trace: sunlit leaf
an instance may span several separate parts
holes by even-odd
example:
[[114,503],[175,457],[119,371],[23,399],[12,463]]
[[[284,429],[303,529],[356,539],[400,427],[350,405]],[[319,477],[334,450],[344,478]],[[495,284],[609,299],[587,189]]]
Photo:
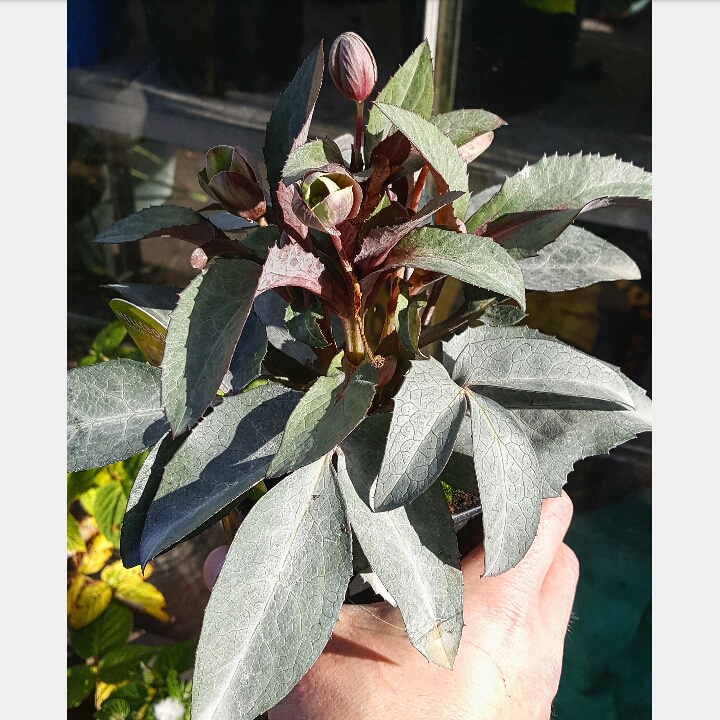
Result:
[[443,667],[452,668],[460,640],[463,623],[463,585],[456,539],[448,507],[439,484],[435,484],[413,502],[388,512],[374,513],[369,509],[371,487],[377,476],[383,459],[390,422],[389,414],[369,416],[342,444],[343,454],[338,457],[338,478],[351,526],[374,572],[400,608],[410,642],[429,660]]
[[282,176],[285,183],[290,184],[302,179],[307,172],[332,164],[344,165],[344,160],[341,152],[336,143],[329,139],[320,139],[301,145],[292,151],[286,161],[282,171]]
[[169,316],[165,323],[160,322],[152,313],[125,300],[116,298],[109,302],[110,307],[130,334],[133,340],[150,364],[156,367],[160,366],[164,352]]
[[242,259],[214,258],[180,295],[179,302],[171,317],[162,364],[162,400],[173,434],[177,435],[194,424],[205,411],[215,396],[229,367],[236,346],[251,308],[262,267],[254,262]]
[[628,255],[612,244],[577,226],[570,226],[552,243],[543,248],[536,256],[520,260],[518,264],[523,274],[526,289],[556,292],[584,287],[597,282],[624,279],[631,280],[640,278],[640,271],[637,265]]
[[70,553],[85,552],[86,546],[79,529],[76,519],[69,513],[67,513],[67,552]]
[[193,677],[193,717],[197,720],[251,720],[272,707],[285,696],[313,664],[326,644],[338,618],[352,570],[350,534],[342,502],[328,455],[295,472],[273,488],[254,506],[238,530],[206,608]]
[[527,165],[515,175],[505,180],[500,190],[465,221],[468,232],[473,232],[478,228],[506,214],[531,211],[581,209],[589,203],[602,198],[624,197],[652,200],[652,177],[650,173],[613,157],[579,153],[572,156],[545,156],[532,166]]
[[[378,95],[375,101],[400,107],[415,112],[425,119],[429,119],[432,111],[434,92],[431,54],[428,42],[423,41],[388,82]],[[387,136],[391,129],[393,123],[373,105],[370,110],[365,134],[364,152],[367,162],[374,147]]]
[[517,264],[504,249],[488,238],[457,233],[441,228],[426,226],[412,231],[395,246],[383,264],[383,269],[407,266],[445,274],[467,283],[499,293],[515,300],[525,309],[525,294],[521,271]]
[[160,403],[160,370],[149,365],[126,359],[116,359],[86,367],[76,368],[67,373],[67,444],[68,472],[100,467],[132,456],[155,444],[169,428]]
[[377,379],[377,369],[365,360],[356,370],[347,373],[337,369],[327,376],[319,377],[299,402],[288,419],[280,446],[268,470],[268,477],[277,477],[315,461],[331,450],[346,437],[360,422],[367,412],[374,396]]
[[431,122],[437,126],[456,146],[460,147],[472,141],[477,137],[507,124],[507,123],[498,116],[484,110],[474,109],[460,109],[440,114],[431,118]]
[[388,104],[375,102],[375,106],[408,138],[425,160],[447,184],[447,188],[439,188],[439,192],[458,191],[464,193],[452,203],[456,217],[461,218],[465,216],[469,201],[467,164],[460,156],[453,142],[435,125],[414,112]]
[[532,445],[513,415],[488,398],[469,392],[467,396],[471,411],[474,462],[483,512],[483,521],[486,576],[493,576],[512,568],[523,558],[535,537],[540,519],[543,477]]
[[552,337],[522,326],[510,327],[481,326],[468,328],[443,344],[444,362],[454,380],[496,400],[502,407],[546,407],[572,409],[632,409],[633,401],[621,376],[610,366]]
[[395,398],[386,450],[372,495],[373,509],[377,511],[391,510],[411,502],[426,490],[438,477],[448,459],[467,405],[461,389],[455,384],[441,364],[433,358],[413,361]]
[[72,628],[77,629],[84,627],[100,616],[110,603],[112,596],[112,591],[106,583],[99,581],[87,581],[78,594],[73,605],[69,611],[69,621]]
[[133,615],[132,611],[113,600],[99,617],[88,625],[71,633],[70,642],[73,649],[79,656],[85,658],[98,657],[114,647],[118,647],[126,642],[133,628]]
[[80,567],[80,572],[87,575],[91,575],[100,571],[111,557],[113,552],[114,546],[113,542],[102,534],[97,534],[90,542],[85,556]]

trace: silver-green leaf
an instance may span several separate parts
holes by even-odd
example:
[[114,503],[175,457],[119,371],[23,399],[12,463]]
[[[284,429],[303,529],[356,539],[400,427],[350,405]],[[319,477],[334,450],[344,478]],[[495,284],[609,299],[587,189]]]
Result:
[[493,401],[469,391],[468,396],[472,421],[473,454],[480,499],[482,503],[486,576],[493,576],[511,569],[524,557],[536,534],[540,518],[543,483],[543,476],[533,447],[513,415]]
[[287,328],[285,321],[288,305],[275,291],[266,291],[258,296],[254,302],[253,309],[265,326],[268,341],[271,345],[297,361],[306,367],[312,368],[317,358],[309,346],[296,340]]
[[303,144],[291,152],[282,170],[283,181],[288,185],[301,179],[308,172],[330,164],[344,165],[344,160],[340,149],[335,142],[329,139],[320,139]]
[[313,50],[300,67],[290,83],[281,95],[272,113],[267,125],[263,150],[267,173],[268,184],[274,196],[281,178],[283,166],[292,150],[305,143],[322,80],[324,61],[322,40]]
[[278,449],[286,421],[302,396],[299,392],[269,383],[244,393],[226,398],[197,425],[161,470],[163,477],[148,509],[140,542],[140,558],[143,565],[156,556],[181,541],[199,528],[214,522],[232,506],[244,492],[263,479],[271,460]]
[[528,165],[504,182],[500,191],[465,221],[468,233],[506,214],[530,211],[580,209],[589,203],[603,198],[624,197],[652,200],[652,174],[612,156],[586,155],[578,154],[571,156],[545,156],[532,166]]
[[496,327],[502,327],[515,325],[528,316],[516,306],[501,304],[503,305],[494,305],[489,308],[482,314],[481,319],[484,325]]
[[190,208],[170,205],[158,205],[143,209],[115,222],[96,236],[94,242],[103,244],[108,243],[113,244],[136,241],[144,238],[175,237],[200,245],[216,237],[216,230],[210,221]]
[[[401,107],[414,112],[427,120],[431,117],[434,95],[432,62],[429,44],[425,40],[416,49],[375,98],[379,102]],[[393,123],[373,105],[369,113],[364,143],[364,155],[368,162],[373,148],[389,134]]]
[[288,419],[281,444],[268,470],[268,477],[277,477],[310,463],[329,452],[350,434],[365,416],[372,402],[377,381],[377,369],[366,361],[351,373],[347,374],[341,370],[334,370],[327,376],[320,376],[303,397]]
[[640,279],[641,275],[638,266],[627,254],[607,241],[580,227],[571,225],[552,243],[544,247],[536,256],[518,260],[518,264],[522,272],[526,289],[554,292],[576,289],[590,285],[597,282],[623,279],[628,280]]
[[154,445],[170,429],[160,402],[160,370],[149,365],[128,359],[116,359],[70,370],[67,375],[67,471],[71,472],[99,467],[128,458]]
[[232,356],[229,368],[221,384],[220,389],[225,394],[240,392],[252,381],[262,374],[262,362],[266,352],[268,340],[266,330],[264,325],[255,312],[251,311],[248,316],[237,344]]
[[346,440],[338,457],[338,478],[353,534],[359,541],[374,573],[395,601],[401,612],[410,642],[430,661],[442,667],[452,668],[459,645],[463,623],[463,584],[456,539],[452,519],[440,485],[436,484],[408,505],[384,513],[373,513],[368,506],[371,487],[378,473],[382,461],[390,423],[389,414],[368,416]]
[[525,327],[498,327],[482,326],[467,329],[443,344],[444,364],[455,381],[494,399],[504,407],[555,407],[593,409],[633,409],[633,401],[621,376],[606,364],[554,338]]
[[508,124],[496,115],[481,109],[459,109],[437,115],[430,120],[458,147],[464,145],[481,135]]
[[440,475],[438,480],[454,488],[465,492],[474,497],[478,497],[479,493],[473,458],[473,448],[470,415],[464,415],[451,454],[445,467]]
[[622,376],[635,404],[635,410],[615,411],[535,409],[515,409],[511,411],[534,447],[543,475],[543,497],[555,497],[559,495],[575,462],[583,458],[604,453],[644,432],[652,430],[652,405],[644,390],[626,377]]
[[269,491],[253,508],[238,530],[207,605],[197,651],[193,680],[192,716],[194,720],[252,720],[279,702],[311,667],[327,643],[340,612],[352,570],[351,537],[334,473],[327,456],[295,472]]
[[507,252],[490,238],[457,233],[438,227],[425,226],[412,231],[401,239],[392,250],[383,264],[384,269],[406,266],[442,273],[476,286],[496,292],[515,300],[525,309],[525,292],[521,270]]
[[456,217],[461,218],[465,216],[469,201],[467,164],[460,156],[453,142],[437,127],[433,123],[412,111],[377,101],[375,105],[415,147],[425,160],[445,181],[450,191],[460,191],[464,194],[452,203]]
[[177,449],[184,440],[184,435],[173,439],[168,433],[150,450],[138,472],[130,491],[121,528],[120,545],[120,555],[125,567],[129,568],[141,565],[140,542],[148,510],[162,479],[162,471]]
[[441,473],[449,457],[467,405],[462,390],[455,384],[438,360],[431,358],[411,361],[411,365],[395,398],[391,424],[385,453],[372,494],[372,508],[376,511],[392,510],[412,501],[428,489]]
[[178,435],[196,422],[212,401],[224,378],[251,308],[262,267],[250,260],[214,258],[180,295],[179,301],[170,321],[162,364],[162,401],[174,435]]

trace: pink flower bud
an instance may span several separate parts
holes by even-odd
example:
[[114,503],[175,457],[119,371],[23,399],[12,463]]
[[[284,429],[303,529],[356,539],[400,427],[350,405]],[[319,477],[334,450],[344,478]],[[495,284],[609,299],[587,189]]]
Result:
[[337,37],[329,51],[328,66],[330,75],[335,85],[346,97],[357,102],[364,102],[372,91],[377,81],[377,68],[375,59],[369,47],[360,36],[352,32],[346,32]]

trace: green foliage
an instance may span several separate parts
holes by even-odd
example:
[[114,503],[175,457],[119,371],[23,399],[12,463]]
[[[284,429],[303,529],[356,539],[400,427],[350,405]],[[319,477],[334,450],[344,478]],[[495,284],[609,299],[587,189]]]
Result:
[[[120,719],[135,720],[152,717],[152,705],[166,697],[174,697],[184,704],[189,719],[191,683],[177,679],[178,675],[194,667],[195,639],[164,648],[129,643],[134,623],[134,612],[139,609],[165,619],[164,599],[157,589],[137,574],[115,565],[120,539],[120,531],[131,487],[148,454],[144,452],[107,466],[69,473],[67,477],[68,529],[68,615],[71,620],[89,616],[84,591],[88,587],[105,588],[110,597],[109,603],[94,619],[79,625],[70,623],[69,646],[80,662],[69,667],[67,677],[67,708],[77,707],[95,690],[96,720]],[[152,566],[147,566],[146,578],[152,573]],[[112,331],[100,335],[108,338]]]
[[114,321],[101,330],[95,337],[89,352],[78,361],[78,365],[85,366],[108,360],[112,358],[125,358],[142,361],[142,353],[135,347],[122,344],[126,337],[127,331],[124,325],[119,321]]
[[[614,368],[526,325],[526,289],[558,292],[602,281],[637,278],[637,266],[616,247],[573,225],[579,214],[622,197],[624,203],[648,203],[652,196],[651,174],[615,158],[586,155],[544,157],[491,189],[470,196],[467,164],[506,123],[489,111],[469,109],[432,117],[433,83],[429,46],[423,42],[374,99],[365,128],[359,122],[349,164],[331,139],[307,139],[324,69],[322,44],[306,59],[270,114],[263,151],[271,200],[253,204],[257,228],[238,242],[188,208],[153,208],[120,220],[101,234],[97,242],[129,242],[144,238],[180,237],[198,245],[193,260],[202,270],[185,289],[115,285],[129,330],[153,326],[156,344],[138,342],[148,362],[119,357],[73,370],[68,377],[68,546],[94,578],[77,571],[68,585],[71,644],[78,656],[93,659],[96,677],[78,669],[69,675],[74,703],[95,685],[102,718],[150,717],[157,700],[189,700],[189,687],[177,677],[194,663],[190,646],[159,652],[126,644],[133,618],[124,604],[141,597],[146,611],[161,616],[163,607],[139,573],[153,558],[222,519],[227,530],[239,506],[244,513],[208,605],[195,661],[194,716],[251,720],[277,703],[309,668],[329,639],[354,572],[399,607],[412,645],[430,661],[451,670],[463,630],[462,579],[450,502],[455,488],[481,500],[487,574],[503,573],[520,563],[536,534],[542,500],[559,494],[575,461],[610,449],[651,428],[651,404],[644,391]],[[213,148],[199,177],[239,214],[257,194],[255,162],[246,151],[226,145]],[[463,300],[451,316],[436,323],[435,306],[448,277],[461,282]],[[101,360],[120,347],[122,327],[100,337],[93,357]],[[92,513],[100,541],[86,535],[78,507]],[[440,340],[441,361],[425,355],[426,346]]]
[[527,6],[551,14],[575,14],[576,8],[577,0],[520,0]]

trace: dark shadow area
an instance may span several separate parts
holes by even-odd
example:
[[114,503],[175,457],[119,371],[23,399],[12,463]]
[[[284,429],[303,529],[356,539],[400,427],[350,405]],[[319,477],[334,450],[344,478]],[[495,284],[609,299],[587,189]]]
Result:
[[[269,454],[246,460],[269,443],[272,438],[279,438],[291,410],[286,394],[267,399],[263,404],[254,408],[242,418],[235,429],[233,439],[228,447],[210,460],[195,479],[191,477],[184,478],[182,485],[161,496],[156,495],[147,511],[140,547],[142,563],[148,561],[156,554],[180,542],[190,535],[215,523],[233,507],[243,493],[262,479],[274,454],[271,447]],[[202,423],[193,433],[202,432]]]
[[324,652],[331,654],[354,658],[362,660],[369,660],[375,662],[380,662],[393,665],[397,665],[397,663],[384,655],[352,641],[333,634],[325,647]]

